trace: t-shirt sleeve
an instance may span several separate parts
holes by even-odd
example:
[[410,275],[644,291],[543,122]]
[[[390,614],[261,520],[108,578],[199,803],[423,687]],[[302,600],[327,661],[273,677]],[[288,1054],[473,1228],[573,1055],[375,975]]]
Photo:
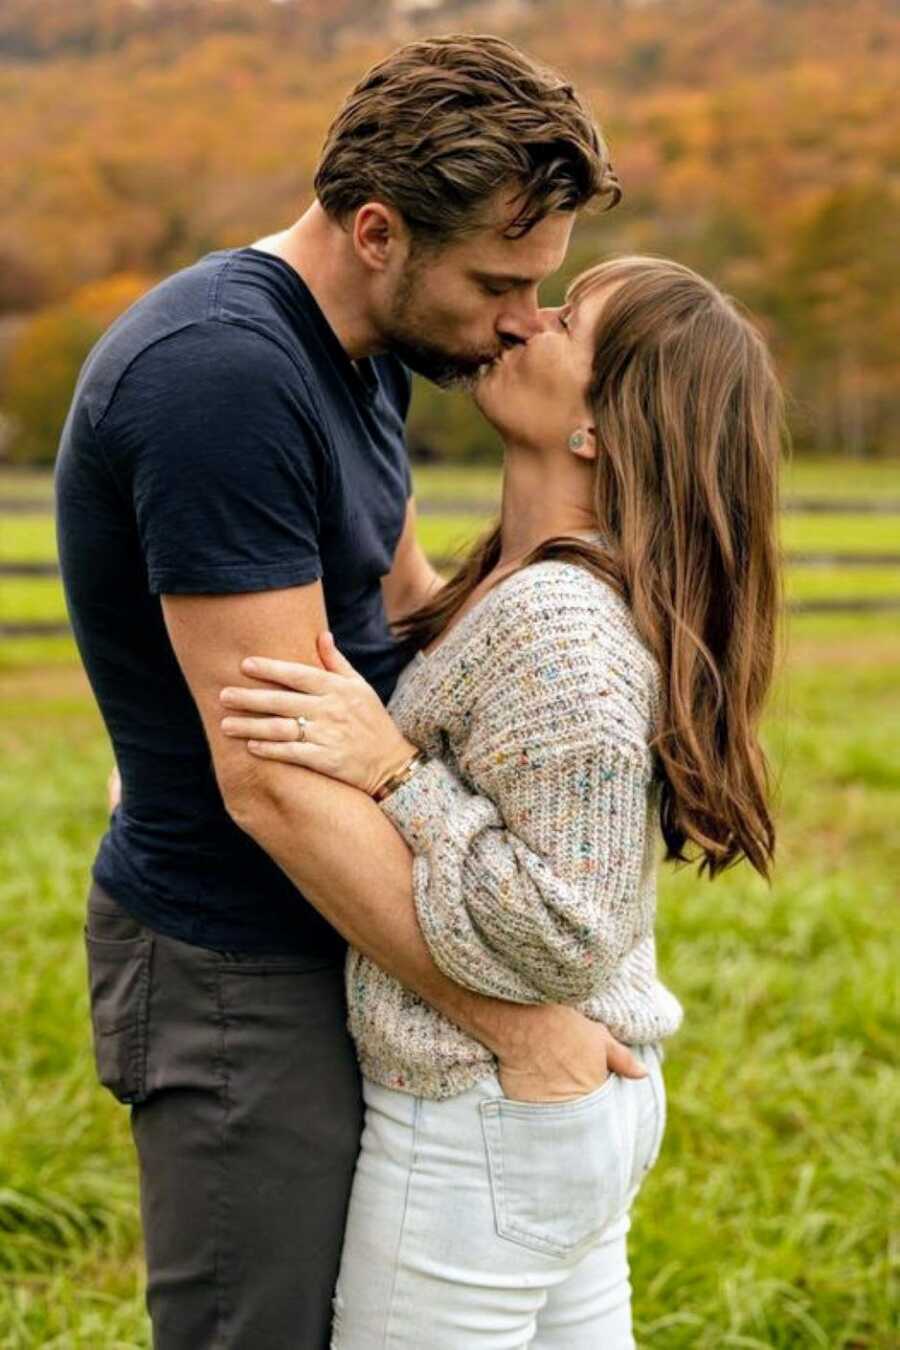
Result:
[[99,430],[108,455],[131,495],[151,593],[218,594],[275,589],[312,582],[322,576],[319,542],[319,509],[329,481],[328,452],[303,375],[277,344],[254,330],[211,320],[189,326],[143,351],[123,377]]

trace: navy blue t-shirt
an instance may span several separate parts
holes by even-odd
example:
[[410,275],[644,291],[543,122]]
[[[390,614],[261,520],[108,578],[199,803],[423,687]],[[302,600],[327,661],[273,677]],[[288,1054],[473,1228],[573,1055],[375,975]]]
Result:
[[254,592],[322,581],[329,626],[346,656],[386,702],[410,653],[389,631],[380,591],[402,530],[411,483],[403,429],[410,396],[409,371],[391,355],[352,362],[298,272],[283,259],[252,246],[214,251],[158,284],[115,321],[90,352],[80,373],[62,435],[55,477],[58,547],[67,604],[80,654],[113,744],[124,790],[92,867],[96,881],[136,917],[159,932],[212,949],[251,952],[296,952],[340,958],[347,943],[307,902],[269,856],[230,820],[219,792],[201,719],[172,649],[162,617],[160,595]]

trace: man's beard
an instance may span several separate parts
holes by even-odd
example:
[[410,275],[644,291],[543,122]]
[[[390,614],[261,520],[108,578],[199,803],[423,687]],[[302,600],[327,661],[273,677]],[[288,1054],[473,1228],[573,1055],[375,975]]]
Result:
[[412,370],[443,389],[461,389],[472,392],[485,372],[493,363],[499,353],[454,353],[422,336],[422,325],[417,323],[413,306],[410,302],[418,271],[411,266],[402,277],[383,334],[388,350]]
[[389,350],[414,372],[423,376],[442,389],[462,389],[470,393],[476,386],[488,365],[492,358],[467,358],[446,351],[441,347],[393,332],[388,335]]

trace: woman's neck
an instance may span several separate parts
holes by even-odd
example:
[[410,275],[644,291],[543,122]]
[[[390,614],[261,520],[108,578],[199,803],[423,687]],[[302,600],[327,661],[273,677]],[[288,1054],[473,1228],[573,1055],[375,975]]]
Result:
[[501,515],[501,553],[496,566],[505,566],[524,556],[543,541],[557,534],[586,534],[599,528],[593,500],[594,463],[570,455],[571,465],[554,455],[551,462],[539,456],[507,453],[504,463]]

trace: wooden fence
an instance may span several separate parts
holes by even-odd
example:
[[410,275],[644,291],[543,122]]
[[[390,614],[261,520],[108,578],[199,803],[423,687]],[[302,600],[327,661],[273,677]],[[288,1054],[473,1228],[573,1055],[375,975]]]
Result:
[[[784,501],[783,510],[791,514],[821,514],[900,515],[900,500],[868,499],[794,498]],[[900,567],[900,552],[854,552],[830,551],[794,551],[785,555],[788,565],[810,568]],[[791,601],[790,608],[793,613],[868,613],[900,611],[900,595],[893,596],[799,599]],[[427,499],[417,502],[417,513],[422,516],[461,515],[489,517],[497,511],[497,503],[483,500],[455,500],[448,502]],[[0,617],[0,639],[67,636],[71,630],[64,620],[37,622],[4,622]],[[60,576],[56,561],[0,561],[0,578],[52,578]],[[53,503],[47,498],[0,498],[0,515],[50,515]],[[439,570],[451,569],[458,559],[452,556],[431,556],[431,562]]]

